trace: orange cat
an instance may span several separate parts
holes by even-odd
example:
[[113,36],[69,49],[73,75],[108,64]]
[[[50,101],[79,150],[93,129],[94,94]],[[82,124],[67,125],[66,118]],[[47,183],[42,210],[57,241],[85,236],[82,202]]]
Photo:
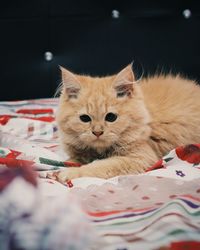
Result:
[[58,174],[58,179],[62,182],[66,180],[83,176],[91,176],[104,178],[108,178],[120,175],[143,173],[145,169],[153,164],[170,150],[180,145],[200,142],[200,87],[192,81],[176,76],[169,75],[165,76],[157,76],[136,82],[134,76],[131,65],[129,65],[116,75],[105,77],[95,77],[76,75],[61,67],[63,85],[57,115],[57,121],[60,134],[60,138],[64,149],[72,159],[82,163],[84,165],[79,168],[69,168],[63,171]]

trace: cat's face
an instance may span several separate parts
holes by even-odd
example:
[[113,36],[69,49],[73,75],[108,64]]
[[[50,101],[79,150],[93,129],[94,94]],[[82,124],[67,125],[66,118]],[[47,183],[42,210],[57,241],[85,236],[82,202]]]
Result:
[[144,127],[149,121],[149,117],[144,105],[139,86],[136,85],[130,64],[117,75],[108,77],[96,78],[85,76],[81,76],[75,75],[68,71],[62,68],[62,73],[63,87],[57,116],[57,120],[61,134],[61,138],[64,143],[70,143],[78,147],[83,147],[88,146],[100,151],[107,148],[116,143],[117,143],[123,146],[131,140],[131,141],[135,140],[143,133]]

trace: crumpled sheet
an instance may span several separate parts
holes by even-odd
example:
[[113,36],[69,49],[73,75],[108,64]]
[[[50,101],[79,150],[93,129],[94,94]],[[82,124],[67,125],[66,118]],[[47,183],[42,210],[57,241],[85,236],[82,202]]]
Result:
[[[77,198],[81,204],[82,212],[87,218],[97,234],[93,249],[122,249],[159,249],[163,248],[170,249],[200,249],[200,145],[190,145],[172,150],[171,152],[153,166],[150,166],[149,171],[144,174],[134,176],[120,176],[107,180],[96,178],[89,178],[85,177],[76,179],[65,186],[53,180],[46,178],[47,174],[59,169],[67,167],[74,164],[66,161],[67,157],[59,147],[56,125],[54,119],[54,115],[57,105],[57,99],[44,99],[31,101],[13,102],[0,102],[0,156],[0,163],[10,168],[17,166],[27,166],[36,170],[42,178],[39,179],[39,189],[42,197],[53,200],[58,196],[64,196],[69,193]],[[85,236],[89,234],[86,229]],[[63,203],[68,203],[64,198]]]

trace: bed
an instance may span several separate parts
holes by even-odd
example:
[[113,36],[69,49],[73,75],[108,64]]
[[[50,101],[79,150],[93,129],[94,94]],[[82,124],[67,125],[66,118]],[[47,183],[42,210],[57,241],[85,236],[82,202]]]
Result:
[[1,249],[93,249],[116,250],[135,249],[139,250],[150,249],[200,249],[200,145],[191,145],[181,146],[173,150],[148,169],[146,173],[138,175],[119,176],[106,180],[98,178],[84,177],[68,181],[65,186],[51,178],[54,172],[67,167],[80,167],[79,164],[67,161],[67,157],[59,145],[55,116],[58,99],[37,99],[25,101],[0,102],[0,235]]

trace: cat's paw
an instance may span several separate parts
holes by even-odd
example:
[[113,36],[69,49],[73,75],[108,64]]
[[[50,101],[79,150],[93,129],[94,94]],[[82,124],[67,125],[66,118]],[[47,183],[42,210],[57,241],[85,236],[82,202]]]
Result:
[[66,184],[67,181],[73,179],[81,177],[81,172],[79,168],[71,167],[70,167],[65,170],[57,171],[52,174],[48,174],[48,177],[52,179],[56,180],[64,184]]

